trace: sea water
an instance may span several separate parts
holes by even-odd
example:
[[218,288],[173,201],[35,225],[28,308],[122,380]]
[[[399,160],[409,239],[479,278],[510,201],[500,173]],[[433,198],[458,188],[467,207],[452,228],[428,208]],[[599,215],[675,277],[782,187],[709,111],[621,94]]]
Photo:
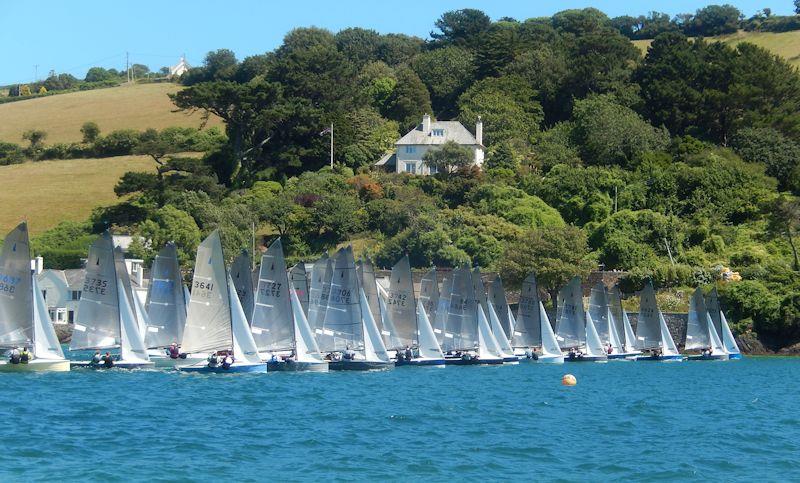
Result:
[[[170,481],[223,479],[235,481],[295,480],[517,480],[709,480],[716,481],[800,479],[800,358],[749,358],[740,361],[663,363],[645,362],[573,363],[550,365],[524,362],[516,366],[486,367],[402,368],[376,373],[292,373],[201,375],[171,371],[75,370],[69,373],[35,374],[0,374],[0,481],[19,480]],[[563,374],[574,373],[578,382],[574,388],[560,385]]]

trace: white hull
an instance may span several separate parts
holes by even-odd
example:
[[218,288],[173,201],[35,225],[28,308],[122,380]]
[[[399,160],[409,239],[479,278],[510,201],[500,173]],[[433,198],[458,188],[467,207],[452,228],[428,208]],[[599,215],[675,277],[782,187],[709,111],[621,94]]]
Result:
[[279,361],[271,361],[267,362],[267,372],[329,372],[329,365],[328,361],[316,362]]
[[538,359],[533,362],[541,363],[560,364],[564,364],[564,355],[559,355],[549,354],[547,355],[538,355]]
[[90,361],[70,361],[70,366],[73,368],[102,369],[122,369],[126,370],[139,369],[147,369],[154,368],[155,364],[151,361],[131,361],[119,360],[114,362],[113,367],[106,367],[103,363],[95,364]]
[[150,356],[151,360],[157,368],[172,368],[193,365],[207,360],[207,355],[190,355],[185,358],[181,358],[173,359],[167,356],[162,356],[156,357]]
[[66,360],[35,359],[27,363],[23,363],[13,364],[9,362],[0,362],[0,372],[41,372],[45,371],[52,372],[66,372],[70,370],[70,361]]

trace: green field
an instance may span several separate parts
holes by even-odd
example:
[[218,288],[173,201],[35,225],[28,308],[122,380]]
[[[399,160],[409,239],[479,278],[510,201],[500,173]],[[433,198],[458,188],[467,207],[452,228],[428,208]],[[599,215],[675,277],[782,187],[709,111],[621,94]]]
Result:
[[[120,128],[142,130],[149,128],[161,129],[172,126],[199,127],[202,122],[201,115],[172,111],[176,109],[166,94],[175,92],[181,87],[171,83],[153,83],[100,89],[56,95],[8,103],[0,105],[0,141],[23,143],[22,134],[27,129],[41,129],[47,132],[46,144],[81,141],[80,128],[85,121],[96,121],[104,134]],[[208,125],[219,125],[219,119],[211,119]]]
[[0,214],[0,238],[22,220],[27,220],[32,234],[40,233],[64,220],[81,221],[86,220],[94,207],[114,204],[118,199],[112,189],[125,171],[150,171],[155,169],[155,163],[147,156],[123,156],[114,158],[61,160],[34,162],[0,167],[0,206],[4,206]]
[[[800,31],[793,31],[780,33],[758,32],[750,32],[740,31],[736,33],[723,36],[707,38],[708,41],[719,41],[733,46],[741,42],[749,42],[767,49],[776,54],[786,59],[791,64],[796,67],[800,67]],[[637,40],[632,42],[645,54],[652,40]]]

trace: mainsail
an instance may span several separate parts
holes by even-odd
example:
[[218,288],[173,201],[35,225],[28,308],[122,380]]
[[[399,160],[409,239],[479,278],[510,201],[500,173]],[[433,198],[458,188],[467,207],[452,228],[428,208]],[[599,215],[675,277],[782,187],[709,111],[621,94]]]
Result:
[[0,346],[6,347],[20,345],[28,345],[33,341],[34,333],[32,314],[33,297],[30,255],[28,232],[26,223],[21,223],[7,235],[4,241],[0,258]]
[[36,358],[42,359],[57,360],[64,359],[64,355],[51,321],[49,317],[43,294],[39,288],[36,276],[31,275],[34,304],[33,317],[33,352]]
[[251,259],[249,253],[245,250],[241,250],[240,254],[234,259],[230,267],[230,273],[235,289],[248,322],[252,322],[252,314],[254,307],[254,286],[251,268]]
[[321,351],[341,351],[349,348],[354,350],[363,348],[364,340],[361,306],[359,299],[359,288],[358,277],[356,273],[352,247],[348,246],[339,250],[336,257],[336,261],[330,283],[330,295],[327,301],[327,308],[323,321],[322,334],[318,339]]
[[308,314],[309,294],[309,280],[303,263],[298,263],[292,267],[289,273],[289,279],[291,287],[293,288],[304,312],[304,313]]
[[474,294],[474,288],[471,275],[471,271],[467,268],[454,269],[451,274],[452,278],[452,285],[446,309],[442,311],[444,316],[444,337],[441,349],[448,351],[462,349],[472,349],[478,345],[478,326],[477,313],[478,302]]
[[644,287],[640,294],[640,309],[638,317],[636,333],[636,349],[652,349],[661,347],[662,337],[662,332],[660,326],[659,318],[661,314],[657,306],[654,289],[650,281]]
[[704,349],[711,345],[710,334],[710,330],[714,330],[713,325],[709,328],[709,320],[701,287],[698,287],[694,292],[691,298],[690,303],[687,324],[685,350]]
[[182,340],[186,317],[187,304],[175,243],[169,242],[159,252],[154,259],[151,271],[151,278],[145,308],[149,319],[149,323],[144,334],[146,346],[150,348],[162,348]]
[[95,349],[102,349],[116,347],[120,345],[120,323],[118,282],[115,264],[113,241],[110,233],[106,230],[92,245],[89,250],[84,282],[75,320],[70,350]]
[[299,299],[295,290],[291,288],[290,292],[294,323],[296,357],[298,362],[307,362],[322,363],[324,359],[320,351],[313,333],[309,325]]
[[535,274],[531,273],[523,282],[520,294],[516,323],[511,341],[514,347],[528,348],[538,346],[542,344],[542,322],[540,318],[541,311],[539,310],[540,302]]
[[599,280],[591,290],[589,302],[589,308],[588,312],[591,316],[596,330],[600,339],[603,344],[607,344],[611,341],[611,336],[609,332],[609,323],[608,316],[609,302],[607,297],[606,286]]
[[215,230],[198,246],[186,324],[181,346],[183,351],[189,353],[197,353],[230,349],[232,340],[230,299],[228,295],[228,280],[219,232]]
[[722,334],[722,325],[721,314],[722,314],[719,302],[718,292],[715,286],[709,294],[706,303],[707,309],[712,321],[714,328],[718,334]]
[[[368,303],[369,308],[376,322],[379,323],[379,329],[385,329],[380,326],[381,314],[379,302],[379,297],[374,268],[372,262],[367,258],[358,262],[357,267],[357,271],[361,288],[364,290]],[[384,334],[384,340],[387,340]]]
[[486,290],[482,280],[481,272],[479,267],[475,267],[473,270],[472,275],[473,290],[477,301],[484,311],[488,320],[488,300]]
[[[447,346],[444,342],[445,336],[445,329],[447,321],[453,280],[453,272],[444,274],[440,295],[435,313],[436,315],[433,321],[434,332],[441,347],[445,350]],[[450,338],[454,337],[451,334]]]
[[255,306],[251,326],[254,340],[259,351],[274,351],[287,350],[293,348],[295,339],[293,314],[289,292],[290,288],[283,251],[281,239],[277,238],[262,256],[255,298]]
[[616,286],[608,291],[608,296],[612,318],[624,352],[632,352],[636,350],[636,337],[631,326],[628,316],[622,306],[620,291]]
[[504,329],[502,328],[500,320],[493,304],[491,302],[488,304],[489,312],[489,318],[490,326],[493,335],[503,356],[513,356],[514,352],[507,337],[506,337]]
[[589,312],[585,312],[586,320],[586,351],[589,356],[594,356],[594,357],[606,355],[603,344],[596,329],[596,326]]
[[441,359],[444,357],[442,351],[432,327],[424,306],[421,300],[417,300],[417,311],[419,331],[419,342],[418,347],[419,353],[419,357],[425,359]]
[[576,276],[559,292],[560,303],[558,305],[558,310],[559,314],[556,327],[556,335],[561,347],[566,348],[579,347],[584,345],[586,341],[586,325],[583,304],[581,282],[580,278]]
[[326,253],[320,259],[315,262],[312,269],[309,293],[308,316],[308,321],[311,328],[318,334],[322,334],[322,328],[327,308],[328,300],[330,293],[330,280],[333,273],[333,268],[331,260]]
[[425,309],[427,317],[432,321],[436,321],[436,313],[439,301],[439,288],[437,278],[436,269],[434,267],[421,278],[420,289],[418,300],[421,301]]
[[489,303],[494,306],[498,316],[500,324],[503,329],[506,338],[511,339],[513,335],[511,318],[504,288],[501,277],[499,275],[489,284],[488,295]]
[[396,332],[391,339],[399,341],[400,347],[389,347],[397,349],[407,346],[414,346],[418,343],[416,306],[411,269],[407,254],[395,264],[391,271],[389,287],[385,302],[387,319]]

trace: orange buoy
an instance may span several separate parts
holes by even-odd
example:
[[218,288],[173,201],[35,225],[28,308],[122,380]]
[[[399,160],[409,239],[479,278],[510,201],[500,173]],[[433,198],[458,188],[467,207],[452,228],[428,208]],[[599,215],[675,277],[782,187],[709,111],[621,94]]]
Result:
[[562,385],[567,386],[574,386],[577,384],[577,380],[575,376],[571,374],[567,374],[562,377]]

